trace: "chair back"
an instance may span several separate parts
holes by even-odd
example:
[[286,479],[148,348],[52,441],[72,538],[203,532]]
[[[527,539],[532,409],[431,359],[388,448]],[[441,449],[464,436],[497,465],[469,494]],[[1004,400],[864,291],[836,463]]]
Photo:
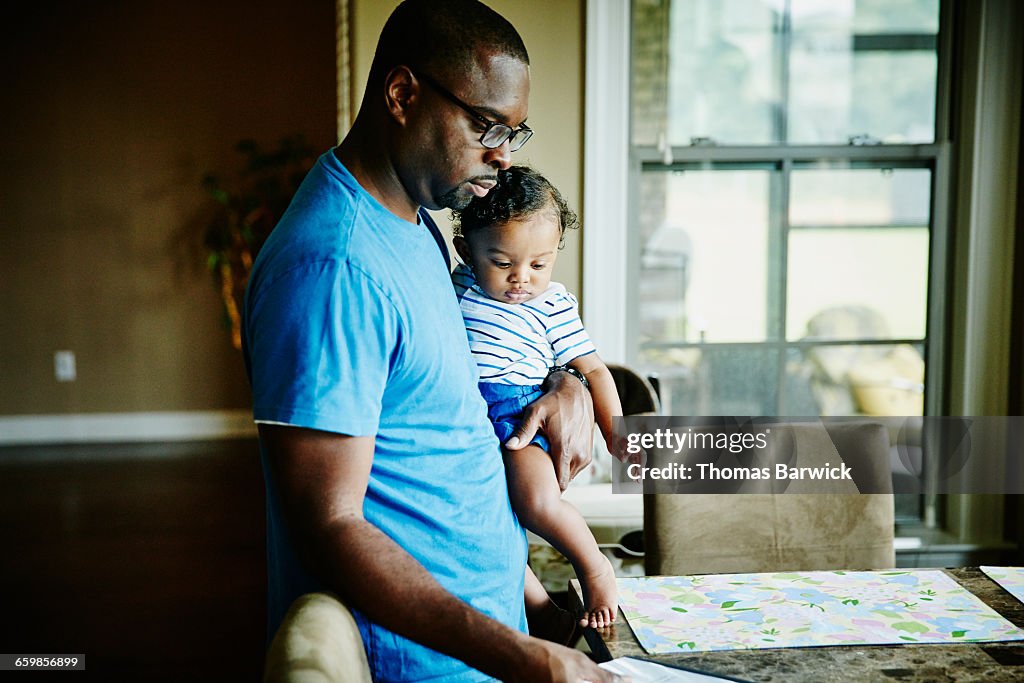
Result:
[[[888,430],[880,423],[853,422],[849,423],[785,425],[792,431],[798,466],[847,463],[853,472],[854,481],[836,481],[833,492],[823,493],[645,494],[644,499],[645,568],[648,575],[670,575],[846,569],[881,569],[894,567],[894,514]],[[817,481],[813,490],[821,491],[822,483]],[[873,491],[861,495],[858,490]]]
[[622,406],[624,416],[660,412],[660,401],[657,393],[649,381],[630,368],[621,365],[609,364],[608,368],[612,375]]
[[337,597],[330,593],[320,592],[303,595],[294,602],[286,614],[267,652],[263,682],[268,683],[373,683],[358,626],[350,611]]

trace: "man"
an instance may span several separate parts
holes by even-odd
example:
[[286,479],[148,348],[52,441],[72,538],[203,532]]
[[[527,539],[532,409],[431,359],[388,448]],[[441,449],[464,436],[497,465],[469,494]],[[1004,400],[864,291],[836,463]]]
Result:
[[[397,8],[382,32],[359,114],[347,138],[312,169],[256,261],[247,295],[244,329],[246,362],[253,389],[268,496],[269,626],[274,631],[291,601],[304,592],[329,588],[344,597],[355,613],[376,681],[435,680],[609,681],[613,678],[576,651],[526,635],[522,594],[527,543],[509,504],[501,456],[476,385],[476,371],[435,228],[420,208],[460,207],[495,186],[497,170],[510,166],[510,153],[530,136],[526,121],[529,84],[528,56],[519,36],[506,20],[474,0],[409,0]],[[518,435],[524,445],[540,425],[554,442],[562,483],[588,460],[593,410],[577,379],[559,372],[550,381],[558,390],[542,398]]]

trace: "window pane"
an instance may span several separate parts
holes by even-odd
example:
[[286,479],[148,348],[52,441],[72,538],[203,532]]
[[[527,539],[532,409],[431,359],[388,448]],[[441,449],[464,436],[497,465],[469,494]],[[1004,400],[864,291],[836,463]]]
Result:
[[937,72],[936,41],[938,14],[938,0],[908,0],[892,3],[839,0],[792,0],[792,39],[789,80],[788,141],[805,144],[846,144],[852,136],[866,136],[887,143],[929,143],[934,141],[934,116]]
[[640,345],[687,342],[760,341],[766,339],[767,313],[769,194],[771,171],[751,170],[691,171],[679,172],[652,172],[641,175],[640,255],[637,304],[640,314]]
[[834,44],[827,55],[814,50],[804,51],[798,43],[793,52],[793,81],[789,125],[789,141],[798,144],[847,144],[852,137],[864,136],[886,143],[929,143],[934,141],[934,116],[936,61],[934,53],[887,53],[851,54]]
[[784,407],[791,410],[795,407],[805,407],[808,394],[812,400],[812,414],[844,416],[848,415],[911,416],[923,414],[923,401],[925,365],[923,345],[898,344],[894,345],[830,345],[791,350],[787,364]]
[[850,229],[797,231],[790,234],[787,312],[787,335],[789,339],[798,339],[808,335],[820,338],[884,339],[889,338],[922,339],[925,335],[927,271],[929,238],[927,228],[909,229],[869,230]]
[[[857,33],[918,33],[937,34],[939,25],[939,0],[856,0],[854,12],[854,28]],[[808,5],[807,0],[796,0],[802,5]],[[827,0],[828,4],[837,4],[832,0]]]
[[928,169],[861,169],[809,168],[795,171],[792,175],[790,213],[790,225],[796,228],[826,226],[894,226],[915,227],[928,225],[930,212],[931,174]]
[[847,144],[853,136],[889,143],[928,143],[934,141],[939,0],[633,0],[633,142],[637,145],[689,145],[702,138],[723,145],[773,144],[783,142],[806,144]]
[[776,114],[779,92],[777,69],[781,17],[777,9],[760,0],[689,0],[685,2],[646,2],[634,1],[633,58],[633,120],[634,144],[653,145],[665,141],[673,145],[689,145],[693,138],[713,138],[717,143],[738,144],[763,144],[778,141]]
[[646,359],[654,354],[645,354],[644,371],[657,378],[664,413],[670,415],[738,416],[751,415],[777,415],[777,408],[779,351],[775,349],[752,347],[722,347],[711,346],[698,349],[687,349],[689,364],[685,366],[666,364],[663,356],[654,361]]
[[926,326],[929,238],[928,226],[930,171],[916,170],[896,170],[796,171],[792,174],[791,219],[788,248],[787,309],[786,338],[849,339],[924,338]]

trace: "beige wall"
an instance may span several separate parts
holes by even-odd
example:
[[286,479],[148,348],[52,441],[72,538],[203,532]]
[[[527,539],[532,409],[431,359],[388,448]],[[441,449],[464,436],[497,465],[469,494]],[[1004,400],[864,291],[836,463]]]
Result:
[[[234,143],[248,136],[270,146],[286,135],[302,131],[317,148],[327,149],[335,137],[334,1],[298,0],[271,3],[134,0],[122,3],[85,3],[68,0],[13,4],[0,28],[2,50],[0,156],[4,168],[0,196],[0,415],[247,408],[250,400],[239,353],[229,346],[212,280],[181,234],[202,225],[211,207],[199,184],[204,171],[238,169]],[[53,351],[72,349],[78,358],[78,381],[59,385],[54,378]]]
[[[528,145],[514,155],[514,160],[531,164],[547,175],[560,190],[574,209],[581,212],[582,204],[583,86],[584,34],[584,0],[485,0],[487,4],[507,18],[522,35],[531,59],[531,91],[528,123],[536,132]],[[351,0],[353,16],[353,90],[356,107],[361,98],[379,32],[399,0]],[[565,248],[556,264],[555,277],[579,295],[581,291],[581,248],[580,233],[567,236]]]

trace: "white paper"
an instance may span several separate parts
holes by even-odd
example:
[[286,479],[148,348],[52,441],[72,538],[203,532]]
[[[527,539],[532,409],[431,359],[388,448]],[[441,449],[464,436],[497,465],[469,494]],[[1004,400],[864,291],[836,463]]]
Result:
[[716,681],[726,681],[731,680],[708,674],[698,673],[666,666],[652,662],[628,657],[623,657],[599,664],[601,668],[620,675],[631,677],[633,683],[668,683],[689,682],[706,683]]

